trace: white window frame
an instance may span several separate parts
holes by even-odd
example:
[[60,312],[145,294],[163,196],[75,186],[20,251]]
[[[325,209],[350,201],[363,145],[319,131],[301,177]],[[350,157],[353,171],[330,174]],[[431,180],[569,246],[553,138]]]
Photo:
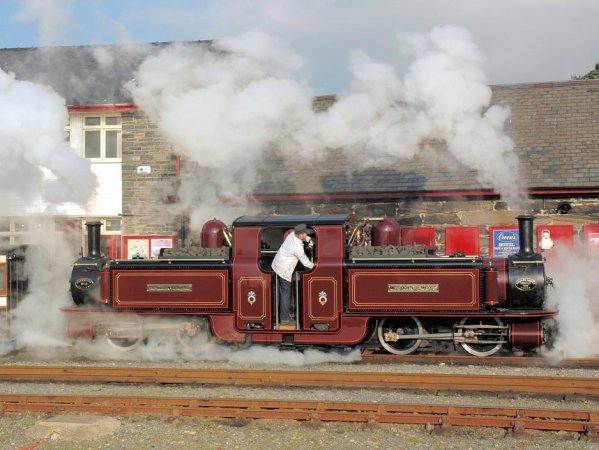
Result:
[[67,120],[67,124],[65,127],[65,140],[70,146],[71,142],[71,135],[72,131],[71,124],[71,116],[69,113]]
[[[1,220],[8,222],[8,230],[4,231],[0,231],[0,238],[8,239],[7,243],[0,241],[0,248],[4,245],[12,246],[17,245],[26,245],[31,243],[31,231],[29,227],[35,224],[36,217],[14,217],[0,216]],[[82,239],[82,247],[87,242],[86,237],[87,229],[85,223],[88,221],[102,221],[101,232],[102,236],[120,236],[122,232],[122,218],[118,216],[101,218],[66,216],[56,216],[53,218],[59,225],[63,221],[69,221],[75,224]],[[118,229],[112,230],[107,230],[107,221],[115,221],[119,222]],[[22,222],[26,222],[28,228],[23,231],[17,230],[17,225]],[[49,230],[58,236],[63,234],[62,228]]]
[[[95,114],[85,114],[81,115],[81,155],[93,162],[122,162],[122,118],[120,113],[97,113]],[[100,131],[100,157],[86,157],[86,131]],[[117,152],[121,155],[117,157],[106,157],[106,131],[117,131]],[[100,118],[100,125],[86,125],[86,118],[96,117]],[[106,125],[106,119],[110,117],[116,117],[118,120],[116,125]]]

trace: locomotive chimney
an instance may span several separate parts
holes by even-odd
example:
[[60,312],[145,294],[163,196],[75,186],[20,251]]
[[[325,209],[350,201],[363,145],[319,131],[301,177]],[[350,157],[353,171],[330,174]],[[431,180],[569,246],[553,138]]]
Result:
[[533,223],[534,217],[530,215],[521,215],[517,217],[519,228],[520,249],[518,253],[519,256],[530,256],[534,254],[533,245]]
[[101,222],[86,222],[87,231],[88,235],[88,258],[101,258],[100,245],[100,236]]

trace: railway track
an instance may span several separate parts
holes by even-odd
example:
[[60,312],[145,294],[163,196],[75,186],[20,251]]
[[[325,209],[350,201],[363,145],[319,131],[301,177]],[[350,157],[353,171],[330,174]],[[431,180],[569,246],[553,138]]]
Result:
[[449,391],[529,394],[553,396],[583,396],[599,398],[599,378],[523,376],[431,374],[368,372],[300,371],[242,370],[225,370],[94,367],[42,366],[0,366],[0,381],[43,382],[144,383],[255,386],[273,386],[326,388],[370,388]]
[[[504,366],[517,367],[551,367],[599,369],[599,355],[585,358],[571,358],[556,360],[544,356],[530,355],[516,355],[510,354],[489,356],[482,358],[464,354],[452,353],[443,354],[429,353],[421,353],[406,355],[397,355],[385,353],[377,353],[370,350],[364,350],[361,355],[362,360],[353,362],[352,364],[399,364],[403,363],[414,364],[437,364],[460,365],[489,366],[500,367]],[[79,356],[70,348],[52,348],[37,347],[22,349],[12,355],[27,359],[46,359],[49,352],[55,358],[68,359]]]
[[328,421],[424,425],[429,429],[457,426],[491,427],[512,430],[566,431],[580,433],[596,439],[599,426],[599,412],[566,410],[517,408],[490,408],[486,407],[408,404],[391,404],[340,402],[225,399],[209,400],[190,398],[139,397],[133,396],[75,396],[33,395],[0,395],[0,406],[2,412],[91,413],[107,415],[158,414],[174,416],[225,418],[241,420],[258,419],[283,419],[301,421]]
[[572,358],[560,360],[554,360],[541,356],[518,356],[508,355],[490,356],[482,358],[468,355],[450,354],[428,354],[398,355],[375,353],[366,350],[362,355],[362,361],[366,363],[379,364],[395,364],[402,363],[425,364],[441,364],[462,365],[527,367],[551,367],[584,368],[599,368],[599,356],[586,358]]

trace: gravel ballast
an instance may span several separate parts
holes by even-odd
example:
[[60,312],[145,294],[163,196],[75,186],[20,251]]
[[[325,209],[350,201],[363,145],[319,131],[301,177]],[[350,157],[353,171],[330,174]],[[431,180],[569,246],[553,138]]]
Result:
[[[40,449],[165,449],[180,448],[217,449],[238,448],[251,449],[274,448],[330,448],[361,449],[368,448],[429,449],[546,449],[550,446],[562,449],[599,449],[599,442],[572,433],[526,432],[515,435],[505,430],[455,427],[441,434],[426,429],[422,426],[255,420],[250,421],[139,415],[115,417],[121,424],[112,434],[89,441],[64,440],[58,433],[38,440],[26,433],[39,421],[49,419],[47,414],[25,413],[4,413],[0,418],[0,437],[3,448],[20,448],[38,443]],[[508,394],[495,394],[412,391],[392,389],[335,389],[244,387],[211,385],[201,386],[190,385],[53,383],[0,382],[0,394],[95,395],[101,396],[120,395],[182,397],[209,399],[223,398],[406,403],[422,403],[466,405],[497,407],[526,407],[599,411],[599,399],[568,397],[515,396]],[[599,377],[599,370],[586,368],[534,367],[497,367],[472,365],[424,364],[369,364],[357,362],[292,365],[263,364],[250,360],[244,363],[174,359],[142,362],[133,354],[119,355],[121,359],[95,360],[90,355],[65,357],[65,352],[31,351],[15,356],[6,356],[0,359],[0,365],[97,366],[122,367],[156,367],[176,369],[202,369],[281,370],[418,373],[557,376],[562,377]]]

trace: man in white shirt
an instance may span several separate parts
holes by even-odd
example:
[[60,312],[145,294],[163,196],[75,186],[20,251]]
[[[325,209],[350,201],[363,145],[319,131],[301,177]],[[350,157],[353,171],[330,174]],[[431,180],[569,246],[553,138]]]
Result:
[[289,234],[286,238],[276,254],[272,264],[272,268],[277,275],[279,282],[279,317],[281,323],[290,323],[290,313],[289,309],[291,292],[291,283],[292,275],[299,260],[307,269],[312,269],[314,265],[305,254],[303,242],[307,242],[309,246],[313,245],[313,241],[308,235],[314,232],[304,224],[299,224],[294,228],[294,232]]

